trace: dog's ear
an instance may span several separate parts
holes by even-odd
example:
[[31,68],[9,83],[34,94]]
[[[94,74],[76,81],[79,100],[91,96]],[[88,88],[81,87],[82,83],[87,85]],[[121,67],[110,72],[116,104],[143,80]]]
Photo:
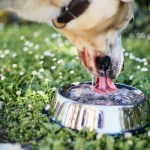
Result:
[[123,2],[133,2],[135,0],[120,0]]

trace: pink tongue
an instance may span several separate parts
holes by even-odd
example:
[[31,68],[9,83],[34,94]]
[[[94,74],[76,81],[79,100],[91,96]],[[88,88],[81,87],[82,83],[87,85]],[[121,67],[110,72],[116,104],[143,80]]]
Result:
[[98,93],[103,94],[111,93],[117,90],[116,86],[114,84],[110,78],[106,77],[97,77],[95,82],[95,86],[94,91]]

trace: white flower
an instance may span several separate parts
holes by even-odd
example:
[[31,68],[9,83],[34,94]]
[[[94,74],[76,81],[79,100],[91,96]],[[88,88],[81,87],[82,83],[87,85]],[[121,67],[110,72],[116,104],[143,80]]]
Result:
[[53,87],[52,90],[55,91],[56,89],[56,87]]
[[70,42],[67,40],[65,40],[64,43],[67,47],[68,46],[70,45]]
[[145,63],[144,61],[144,65],[148,65],[148,64],[147,60]]
[[32,71],[32,75],[35,76],[39,73],[36,71]]
[[146,38],[146,36],[144,32],[143,32],[140,34],[141,38]]
[[71,47],[70,52],[71,55],[76,55],[77,54],[77,50],[76,47],[72,46],[74,47]]
[[38,74],[38,78],[41,79],[43,78],[43,75],[40,74],[40,71]]
[[63,76],[59,76],[59,79],[63,79]]
[[38,60],[40,56],[39,55],[35,55],[35,59]]
[[33,35],[34,37],[38,37],[39,36],[39,32],[34,32]]
[[45,81],[48,82],[49,82],[49,79],[46,78]]
[[57,64],[62,64],[63,62],[62,58],[61,60],[60,58],[57,62],[59,63]]
[[129,78],[131,81],[134,77],[134,75],[131,75]]
[[45,106],[45,110],[48,111],[50,108],[51,107],[50,104],[48,104]]
[[38,94],[44,97],[45,95],[46,94],[42,91],[37,91]]
[[[1,68],[0,71],[3,72],[4,70],[4,68]],[[1,73],[0,75],[1,77]]]
[[21,35],[20,38],[21,41],[25,40],[25,36],[23,35]]
[[45,62],[42,61],[40,61],[39,64],[41,65]]
[[141,69],[141,66],[139,65],[138,64],[137,69]]
[[20,71],[22,72],[19,72],[20,77],[21,76],[24,75],[24,72]]
[[60,37],[58,38],[57,39],[57,43],[60,44],[62,43],[62,38]]
[[74,64],[76,63],[76,60],[74,59],[73,58],[71,62]]
[[41,54],[40,59],[44,59],[44,56],[42,55]]
[[56,69],[56,66],[52,66],[51,69],[54,70]]
[[59,72],[59,75],[62,75],[62,72]]
[[1,54],[0,57],[1,58],[5,58],[5,54]]
[[28,54],[30,54],[30,55],[34,53],[31,51],[29,51]]
[[46,44],[49,46],[52,44],[49,42]]
[[50,58],[51,57],[55,57],[55,54],[51,54]]
[[40,47],[39,43],[38,45],[37,43],[34,47],[35,50],[38,50]]
[[58,38],[59,37],[61,37],[63,36],[59,33],[57,33]]
[[25,46],[29,46],[30,45],[30,41],[26,41],[24,44]]
[[21,91],[16,91],[16,95],[19,95],[17,96],[21,95]]
[[133,60],[135,59],[135,57],[131,52],[129,58]]
[[74,70],[72,70],[68,73],[73,74],[74,74]]
[[80,82],[74,82],[73,85],[78,86],[79,86]]
[[1,78],[2,82],[3,81],[7,78],[6,77],[2,75]]
[[38,70],[40,71],[38,72],[43,73],[44,71],[44,69],[42,68]]
[[13,56],[12,57],[14,58],[18,55],[15,53],[11,55]]
[[124,133],[124,138],[127,139],[128,139],[132,137],[132,133],[128,132]]
[[32,104],[28,104],[28,108],[31,109],[32,108]]
[[148,68],[144,67],[142,67],[141,70],[143,72],[147,72],[148,70]]
[[127,50],[124,48],[122,48],[122,51],[125,52]]
[[46,51],[45,50],[43,54],[46,56],[53,57],[56,55],[53,53],[49,52],[49,50]]
[[126,52],[125,51],[124,56],[128,57],[126,56],[129,56],[129,54],[130,53]]
[[133,141],[132,140],[128,140],[127,142],[129,145],[133,145]]
[[58,58],[53,58],[53,61],[56,61],[57,59]]
[[8,50],[6,50],[4,51],[5,55],[8,55],[10,51]]
[[137,57],[136,56],[135,61],[140,62],[142,62],[142,59],[141,59]]
[[57,38],[57,35],[58,34],[54,33],[50,36],[53,38]]
[[134,34],[132,33],[130,33],[129,36],[130,38],[134,38]]
[[148,131],[147,136],[150,137],[150,131]]
[[30,48],[34,46],[34,44],[30,42],[28,46],[29,48],[30,46]]
[[13,69],[14,68],[17,68],[17,64],[12,64]]
[[98,140],[102,138],[103,136],[102,132],[101,134],[100,132],[98,135],[97,133],[96,139]]
[[48,50],[47,50],[43,52],[43,55],[47,56],[51,56],[52,53]]
[[50,39],[49,38],[45,38],[44,42],[45,41],[47,43],[51,42],[50,41]]
[[51,45],[50,39],[49,38],[45,38],[45,40],[44,40],[47,45]]
[[28,47],[24,47],[23,50],[24,52],[25,50],[25,52],[29,50],[29,48]]
[[[37,74],[38,78],[41,79],[43,78],[43,75],[41,73],[43,72],[38,71]],[[43,71],[42,69],[41,71]]]
[[142,62],[147,62],[147,59],[145,58],[141,59],[144,61]]
[[50,80],[49,79],[45,79],[45,83],[47,84]]

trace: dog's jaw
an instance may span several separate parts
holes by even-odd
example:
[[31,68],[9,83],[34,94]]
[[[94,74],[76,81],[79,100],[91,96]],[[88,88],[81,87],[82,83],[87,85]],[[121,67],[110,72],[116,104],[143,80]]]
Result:
[[[121,36],[118,36],[116,42],[112,45],[108,44],[104,45],[101,45],[101,47],[91,46],[90,48],[89,46],[78,49],[78,53],[80,60],[82,63],[87,69],[90,73],[95,75],[96,76],[106,76],[113,79],[114,78],[118,76],[121,71],[123,64],[124,59],[123,55],[123,51],[121,41]],[[106,41],[107,43],[107,40]]]

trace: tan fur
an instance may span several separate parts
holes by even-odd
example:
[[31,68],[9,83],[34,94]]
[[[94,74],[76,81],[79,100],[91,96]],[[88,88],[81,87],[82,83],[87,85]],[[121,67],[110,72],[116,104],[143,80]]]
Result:
[[[126,27],[133,16],[132,10],[133,4],[133,0],[90,0],[90,5],[86,11],[82,15],[68,23],[64,28],[60,29],[55,28],[67,37],[78,49],[79,55],[86,48],[89,57],[88,62],[92,66],[89,66],[88,70],[94,74],[98,75],[99,73],[95,66],[94,59],[99,53],[110,56],[112,60],[112,68],[114,71],[114,77],[119,74],[123,63],[123,55],[121,41],[121,35],[122,30]],[[66,6],[71,0],[0,0],[0,6],[10,7],[23,17],[32,20],[40,22],[44,22],[48,23],[52,25],[52,20],[53,18],[58,25],[60,24],[56,22],[56,19],[59,15],[61,11],[61,7]],[[84,66],[85,60],[81,59]],[[91,71],[89,68],[95,68]],[[64,26],[61,23],[60,26]]]
[[0,0],[0,8],[5,7],[11,10],[16,12],[17,14],[23,18],[30,20],[36,21],[39,22],[51,23],[52,18],[53,18],[57,17],[60,13],[61,10],[60,9],[63,5],[67,5],[69,1],[67,0]]

